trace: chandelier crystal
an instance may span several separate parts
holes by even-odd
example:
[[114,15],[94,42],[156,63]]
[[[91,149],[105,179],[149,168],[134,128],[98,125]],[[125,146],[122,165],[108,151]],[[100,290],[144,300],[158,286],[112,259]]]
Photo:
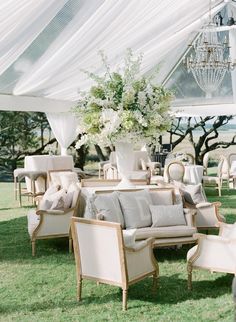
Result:
[[213,92],[217,90],[221,83],[226,73],[227,72],[233,69],[235,65],[231,61],[229,54],[229,46],[226,37],[223,41],[219,39],[216,29],[217,25],[212,22],[211,15],[211,0],[209,3],[209,23],[204,26],[200,34],[194,43],[189,47],[192,47],[193,51],[190,56],[186,58],[186,64],[187,70],[193,74],[195,80],[201,89],[206,93],[206,97],[211,97]]

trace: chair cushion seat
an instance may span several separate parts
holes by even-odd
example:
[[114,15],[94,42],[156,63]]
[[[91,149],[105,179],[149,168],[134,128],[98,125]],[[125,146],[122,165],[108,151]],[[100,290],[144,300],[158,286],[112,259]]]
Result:
[[31,237],[34,231],[37,227],[39,225],[40,217],[36,214],[35,210],[31,210],[28,214],[27,216],[28,220],[28,232]]
[[203,182],[206,183],[219,183],[220,181],[221,180],[217,177],[209,176],[203,176]]
[[158,227],[149,228],[151,227],[139,228],[136,231],[136,240],[146,239],[147,238],[151,237],[158,238],[179,237],[191,236],[198,231],[196,229],[195,227],[190,227],[185,225],[181,225],[179,226]]

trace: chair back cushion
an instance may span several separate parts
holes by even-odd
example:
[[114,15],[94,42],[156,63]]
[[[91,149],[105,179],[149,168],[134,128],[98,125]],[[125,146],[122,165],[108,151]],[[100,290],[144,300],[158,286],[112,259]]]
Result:
[[117,192],[121,206],[124,217],[125,224],[126,228],[134,228],[145,227],[150,226],[152,222],[151,217],[149,206],[152,202],[149,192],[145,190],[140,191],[124,192]]
[[86,223],[86,219],[79,219],[76,221],[72,222],[73,236],[73,240],[76,260],[79,267],[79,271],[83,275],[107,281],[112,281],[118,283],[122,282],[121,256],[120,251],[119,242],[122,242],[122,233],[119,224],[111,223],[100,221],[90,221],[90,223]]

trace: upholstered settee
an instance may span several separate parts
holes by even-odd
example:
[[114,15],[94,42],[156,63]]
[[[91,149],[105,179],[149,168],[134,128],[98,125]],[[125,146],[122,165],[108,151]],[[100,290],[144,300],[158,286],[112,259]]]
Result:
[[154,189],[142,189],[115,191],[100,191],[95,194],[92,199],[93,205],[93,213],[90,218],[120,223],[123,229],[124,236],[133,242],[143,240],[151,237],[155,238],[154,247],[162,246],[195,243],[196,239],[193,235],[197,232],[194,222],[194,216],[196,211],[192,209],[184,209],[180,196],[176,195],[174,189],[153,188]]

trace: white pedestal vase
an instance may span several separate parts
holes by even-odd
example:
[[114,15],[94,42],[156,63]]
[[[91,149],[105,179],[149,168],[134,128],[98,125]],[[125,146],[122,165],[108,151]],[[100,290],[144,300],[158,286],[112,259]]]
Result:
[[134,168],[134,164],[135,158],[134,159],[133,145],[130,143],[122,142],[118,142],[115,144],[116,152],[116,157],[118,172],[121,178],[121,182],[118,185],[119,188],[125,188],[134,187],[134,186],[130,180],[131,174]]

